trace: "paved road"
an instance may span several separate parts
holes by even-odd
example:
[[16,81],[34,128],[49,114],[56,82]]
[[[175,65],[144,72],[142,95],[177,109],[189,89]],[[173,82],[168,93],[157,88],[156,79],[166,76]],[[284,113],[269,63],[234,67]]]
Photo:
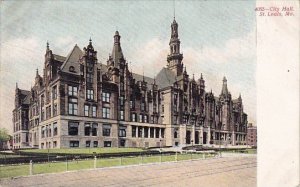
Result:
[[93,186],[168,186],[188,186],[223,187],[252,187],[256,186],[256,173],[257,167],[256,160],[256,156],[232,157],[232,156],[227,157],[193,161],[187,161],[144,165],[113,168],[108,168],[62,173],[39,175],[27,177],[22,177],[11,180],[6,179],[0,182],[0,186],[22,186],[26,187],[33,186],[45,187],[60,186],[70,186],[75,187],[84,186],[88,187]]

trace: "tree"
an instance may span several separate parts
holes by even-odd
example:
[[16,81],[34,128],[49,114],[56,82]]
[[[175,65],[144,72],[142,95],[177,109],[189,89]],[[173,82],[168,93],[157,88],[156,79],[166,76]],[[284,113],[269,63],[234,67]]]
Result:
[[0,128],[0,142],[4,142],[8,140],[9,140],[10,137],[8,133],[8,130],[4,128]]

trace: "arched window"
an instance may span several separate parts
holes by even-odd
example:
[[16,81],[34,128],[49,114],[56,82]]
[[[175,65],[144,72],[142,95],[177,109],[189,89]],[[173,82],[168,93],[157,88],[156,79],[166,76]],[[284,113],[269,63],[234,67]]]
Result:
[[174,131],[174,138],[177,138],[178,137],[177,132],[178,131]]

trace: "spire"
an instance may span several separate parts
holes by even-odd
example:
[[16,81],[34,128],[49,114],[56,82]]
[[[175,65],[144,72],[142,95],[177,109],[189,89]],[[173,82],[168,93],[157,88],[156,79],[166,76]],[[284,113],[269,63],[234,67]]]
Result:
[[222,90],[221,94],[226,95],[228,94],[227,84],[227,80],[225,76],[224,75],[223,82]]
[[87,51],[94,51],[93,44],[92,46],[92,41],[91,36],[89,40],[89,45],[87,47]]
[[239,93],[239,95],[238,100],[241,101],[242,101],[241,93]]
[[200,78],[202,81],[203,79],[202,72]]
[[118,31],[116,31],[114,37],[114,44],[112,52],[112,59],[114,62],[114,66],[118,67],[119,63],[120,63],[120,59],[124,59],[124,56],[123,55],[121,46],[120,41],[121,36],[120,36]]
[[16,81],[16,89],[18,89],[18,83]]
[[39,74],[38,69],[37,67],[36,72],[36,76],[37,78]]
[[145,82],[144,71],[143,69],[143,82]]

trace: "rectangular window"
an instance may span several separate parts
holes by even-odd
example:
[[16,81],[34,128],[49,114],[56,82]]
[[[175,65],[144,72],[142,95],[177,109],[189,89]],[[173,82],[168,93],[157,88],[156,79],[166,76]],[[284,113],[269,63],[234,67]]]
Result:
[[77,103],[69,103],[69,114],[72,115],[77,115],[78,113],[78,107]]
[[102,95],[102,101],[105,102],[110,102],[110,93],[107,92],[103,92]]
[[53,123],[53,136],[56,136],[58,134],[58,130],[57,123]]
[[89,105],[84,105],[84,116],[89,116]]
[[44,99],[45,101],[44,95],[41,95],[41,105],[43,108],[44,105],[44,101],[45,103]]
[[148,132],[149,128],[148,127],[144,127],[144,137],[147,138],[148,138]]
[[110,118],[110,108],[104,108],[106,107],[102,108],[102,117],[105,118]]
[[92,125],[92,136],[97,136],[97,134],[98,124],[94,123]]
[[142,137],[143,129],[142,127],[138,127],[138,137]]
[[70,86],[69,84],[68,89],[68,95],[71,96],[75,96],[76,97],[78,92],[78,88],[75,86]]
[[124,111],[120,111],[120,120],[124,120]]
[[143,120],[143,115],[141,113],[139,116],[139,122],[141,122],[142,124]]
[[103,125],[103,136],[110,136],[111,126],[112,125]]
[[86,78],[87,76],[87,81],[88,83],[92,83],[93,81],[93,74],[89,73],[87,73]]
[[136,126],[132,126],[132,137],[136,137]]
[[70,147],[79,147],[79,141],[70,141]]
[[131,120],[132,122],[136,122],[137,121],[136,116],[136,114],[134,113],[132,114],[131,115]]
[[165,130],[163,127],[161,130],[161,138],[164,138],[164,134]]
[[54,86],[52,89],[52,98],[53,100],[57,99],[57,86]]
[[45,127],[44,125],[41,129],[41,137],[44,138],[45,136]]
[[97,107],[96,106],[92,106],[92,117],[96,117],[97,115]]
[[162,105],[162,113],[164,113],[164,105]]
[[145,103],[144,100],[141,104],[141,111],[145,111]]
[[130,100],[130,109],[134,109],[134,101],[132,100]]
[[57,146],[57,141],[53,141],[53,148],[56,148]]
[[154,127],[151,127],[150,130],[150,138],[154,138]]
[[93,147],[98,147],[98,141],[94,141],[93,143]]
[[85,136],[90,136],[91,130],[91,125],[89,124],[85,124],[84,131]]
[[120,99],[120,106],[124,106],[124,96],[121,96]]
[[93,90],[89,89],[86,91],[87,99],[89,100],[93,100],[94,98],[94,94]]
[[119,137],[126,137],[126,128],[124,128],[120,127],[119,130],[119,135],[118,133]]
[[158,138],[159,138],[159,128],[154,129],[156,130],[155,133],[155,137]]
[[57,104],[54,104],[53,107],[53,116],[56,116],[57,114]]
[[144,115],[144,122],[147,123],[148,121],[148,116],[146,115]]
[[104,147],[111,147],[111,141],[104,141]]
[[74,136],[78,135],[78,131],[79,123],[77,122],[69,122],[68,127],[68,134],[72,136]]
[[86,141],[86,147],[90,147],[90,145],[91,141]]

